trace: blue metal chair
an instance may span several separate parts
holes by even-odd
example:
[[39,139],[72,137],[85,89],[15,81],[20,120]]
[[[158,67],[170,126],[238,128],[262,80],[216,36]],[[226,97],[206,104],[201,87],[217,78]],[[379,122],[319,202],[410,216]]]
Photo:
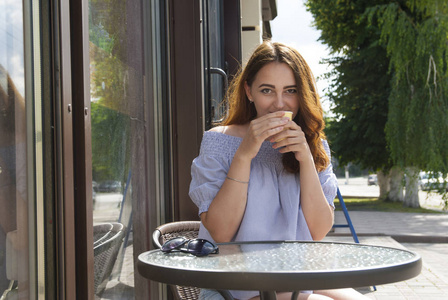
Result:
[[359,243],[359,239],[358,238],[355,230],[352,223],[346,206],[342,196],[338,187],[337,192],[337,196],[338,198],[343,212],[347,223],[345,224],[335,224],[334,223],[333,228],[345,228],[349,227],[353,238],[356,243]]
[[[338,187],[337,192],[337,196],[338,198],[343,212],[347,223],[345,224],[335,224],[334,223],[333,228],[350,228],[350,231],[355,243],[359,243],[359,240],[353,225],[346,206],[342,196]],[[376,286],[373,286],[373,290],[376,291]]]

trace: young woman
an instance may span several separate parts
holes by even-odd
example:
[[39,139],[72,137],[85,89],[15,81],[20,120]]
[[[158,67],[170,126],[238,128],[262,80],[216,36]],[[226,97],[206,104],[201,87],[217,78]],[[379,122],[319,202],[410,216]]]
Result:
[[[324,126],[323,114],[313,75],[306,62],[296,50],[280,43],[264,42],[255,51],[245,67],[233,81],[229,91],[229,113],[222,125],[214,128],[204,134],[199,155],[192,163],[192,179],[189,195],[198,207],[201,220],[200,237],[217,242],[275,240],[322,240],[332,227],[334,212],[333,202],[337,191],[337,183],[330,161],[330,151],[323,132]],[[351,289],[300,293],[299,299],[363,299],[362,295]],[[257,291],[230,291],[236,299],[259,299]],[[199,299],[223,299],[216,291],[203,290]],[[280,293],[278,299],[290,299],[291,293]],[[285,111],[293,112],[293,121],[285,116]]]

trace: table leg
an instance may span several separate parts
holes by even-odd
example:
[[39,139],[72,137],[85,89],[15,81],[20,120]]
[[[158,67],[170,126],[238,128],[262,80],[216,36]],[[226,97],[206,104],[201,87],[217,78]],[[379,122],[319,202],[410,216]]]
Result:
[[[276,294],[276,292],[268,291],[260,291],[260,299],[263,300],[275,300],[277,299]],[[300,293],[300,291],[295,291],[292,293],[291,300],[297,300]]]
[[260,291],[260,300],[277,300],[276,292],[274,291]]
[[222,295],[225,300],[234,300],[233,296],[231,294],[228,290],[218,290],[218,292]]

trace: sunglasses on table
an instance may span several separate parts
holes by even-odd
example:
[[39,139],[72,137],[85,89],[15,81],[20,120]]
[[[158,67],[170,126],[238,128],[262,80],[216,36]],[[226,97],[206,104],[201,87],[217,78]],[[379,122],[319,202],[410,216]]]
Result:
[[216,245],[209,241],[204,239],[188,239],[184,237],[176,237],[165,242],[162,246],[161,251],[165,253],[175,252],[178,251],[188,253],[198,257],[205,256],[211,254],[215,254],[219,253],[219,249]]

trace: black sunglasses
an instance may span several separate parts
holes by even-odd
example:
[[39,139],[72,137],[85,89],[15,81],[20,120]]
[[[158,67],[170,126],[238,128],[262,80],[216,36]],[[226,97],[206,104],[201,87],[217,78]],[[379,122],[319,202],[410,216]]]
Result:
[[174,251],[178,251],[188,253],[198,257],[205,256],[211,254],[215,254],[219,253],[219,249],[216,245],[209,241],[204,239],[188,239],[184,237],[176,237],[165,242],[162,246],[161,251],[165,253],[169,253]]

